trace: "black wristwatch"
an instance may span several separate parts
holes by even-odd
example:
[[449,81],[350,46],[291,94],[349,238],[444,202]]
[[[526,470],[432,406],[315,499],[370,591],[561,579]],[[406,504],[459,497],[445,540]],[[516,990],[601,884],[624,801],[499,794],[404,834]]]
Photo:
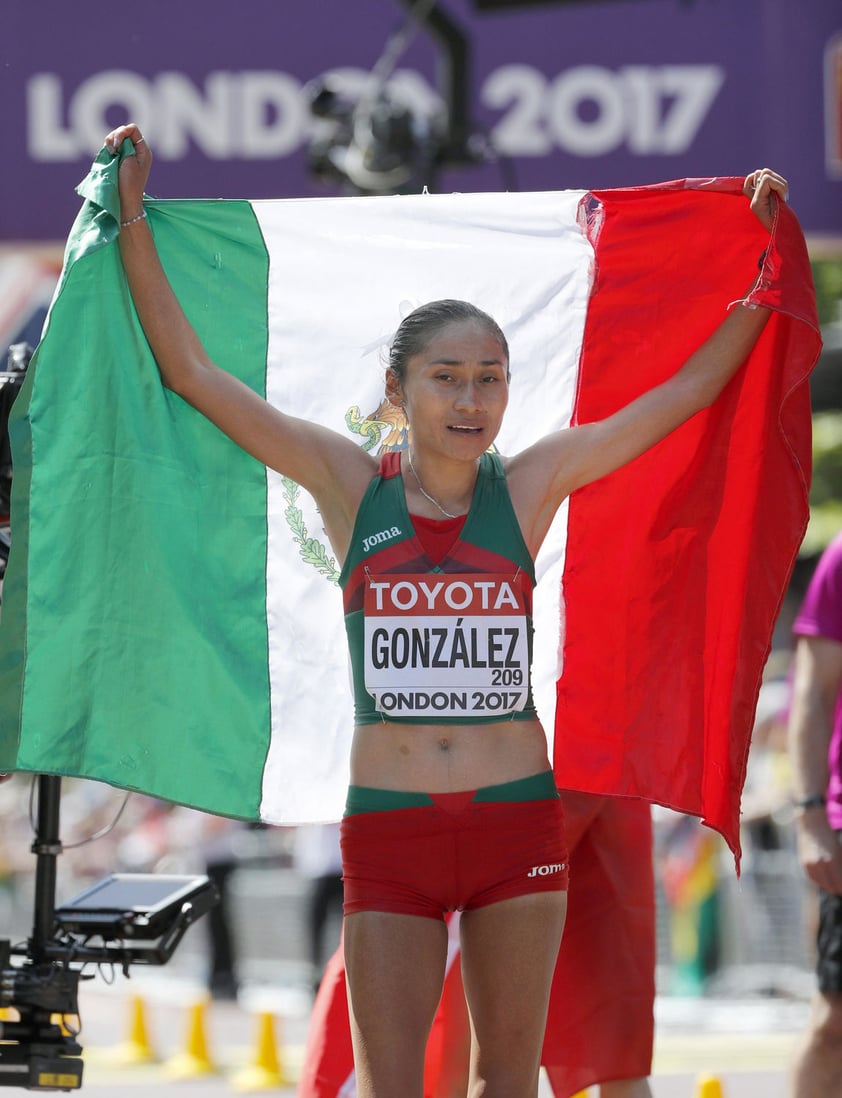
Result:
[[826,797],[822,794],[811,794],[795,801],[794,803],[795,807],[804,810],[826,806]]

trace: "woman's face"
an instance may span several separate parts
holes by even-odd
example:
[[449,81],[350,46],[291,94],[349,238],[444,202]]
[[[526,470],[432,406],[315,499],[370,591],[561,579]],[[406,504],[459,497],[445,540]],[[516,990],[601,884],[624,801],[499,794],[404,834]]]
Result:
[[452,322],[438,331],[423,350],[408,360],[403,386],[392,376],[389,395],[394,402],[402,401],[412,434],[414,453],[429,449],[451,458],[473,460],[489,447],[496,437],[508,402],[508,360],[498,339],[476,320]]

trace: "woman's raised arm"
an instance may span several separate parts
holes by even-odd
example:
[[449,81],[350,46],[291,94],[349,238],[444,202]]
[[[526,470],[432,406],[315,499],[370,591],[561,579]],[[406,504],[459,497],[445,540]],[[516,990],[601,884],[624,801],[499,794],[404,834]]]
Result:
[[[616,470],[648,450],[693,415],[712,404],[749,355],[771,314],[767,308],[738,306],[732,309],[710,336],[671,377],[605,419],[556,432],[540,440],[511,460],[509,476],[516,498],[523,500],[518,513],[539,542],[562,501],[573,491]],[[762,225],[771,231],[775,201],[787,199],[787,180],[766,168],[747,175],[743,189]]]
[[320,506],[352,522],[356,506],[375,470],[375,460],[341,434],[277,410],[237,378],[215,366],[184,313],[164,272],[143,208],[143,197],[153,157],[137,126],[129,123],[114,130],[105,139],[106,148],[115,156],[125,138],[131,140],[136,154],[122,160],[119,172],[121,211],[120,252],[135,307],[165,384],[215,424],[245,450],[266,465],[294,479],[313,494]]

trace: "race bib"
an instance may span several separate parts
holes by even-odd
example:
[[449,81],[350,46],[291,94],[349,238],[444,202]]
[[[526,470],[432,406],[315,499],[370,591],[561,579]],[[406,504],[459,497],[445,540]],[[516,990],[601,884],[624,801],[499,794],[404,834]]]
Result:
[[384,717],[453,718],[479,718],[516,712],[526,707],[529,688],[529,651],[526,594],[514,577],[486,573],[450,575],[439,574],[370,576],[367,582],[364,605],[365,631],[365,685]]

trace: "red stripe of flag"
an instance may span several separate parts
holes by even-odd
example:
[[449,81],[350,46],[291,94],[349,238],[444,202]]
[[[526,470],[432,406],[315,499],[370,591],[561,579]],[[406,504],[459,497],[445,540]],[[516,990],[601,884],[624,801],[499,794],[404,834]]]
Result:
[[742,298],[757,275],[757,257],[767,248],[761,282],[750,299],[777,310],[748,361],[717,401],[635,462],[571,496],[564,585],[566,627],[563,672],[558,684],[554,766],[560,786],[643,798],[698,816],[723,834],[739,863],[739,805],[755,705],[775,620],[807,522],[811,432],[808,375],[819,354],[820,342],[807,250],[794,213],[780,203],[771,241],[740,195],[741,180],[684,181],[654,187],[594,193],[600,216],[591,220],[598,270],[585,328],[575,422],[589,422],[603,417],[672,374],[723,318],[728,305]]

